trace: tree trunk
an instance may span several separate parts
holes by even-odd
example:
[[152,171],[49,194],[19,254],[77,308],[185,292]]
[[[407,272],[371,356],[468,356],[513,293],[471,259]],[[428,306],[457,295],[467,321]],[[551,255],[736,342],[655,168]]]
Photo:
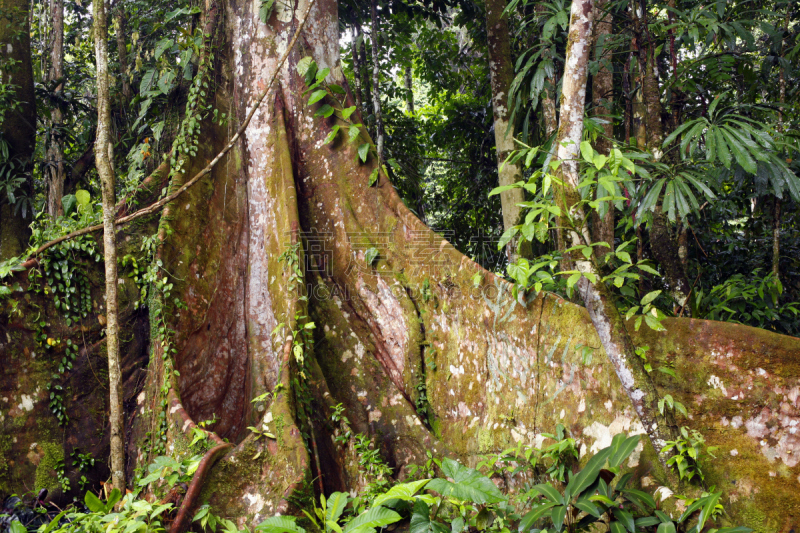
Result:
[[[662,463],[665,467],[669,454],[661,452],[667,441],[674,439],[676,435],[672,423],[659,412],[658,405],[659,397],[655,386],[642,361],[636,353],[622,317],[616,307],[613,295],[600,278],[598,270],[592,261],[579,256],[574,261],[577,270],[584,274],[579,281],[579,289],[594,327],[632,405]],[[580,206],[579,146],[582,140],[584,111],[589,57],[591,52],[593,13],[592,0],[574,0],[572,6],[563,80],[560,121],[557,143],[560,176],[563,182],[565,207],[571,215],[570,229],[565,233],[571,247],[591,242],[586,215]],[[586,274],[593,275],[599,280],[595,283],[590,282]]]
[[[600,63],[597,73],[592,77],[592,99],[594,116],[607,121],[602,125],[603,133],[596,142],[595,149],[604,155],[609,153],[613,146],[613,83],[611,64],[612,51],[606,41],[611,36],[612,24],[612,19],[607,0],[596,0],[595,5],[594,48],[596,52],[596,58]],[[615,225],[614,213],[615,209],[613,202],[608,202],[607,213],[601,218],[597,211],[592,211],[592,219],[593,237],[595,241],[608,243],[612,250],[614,249]],[[594,250],[595,257],[600,261],[610,249],[598,245]],[[609,194],[599,186],[596,195],[601,198]]]
[[371,0],[370,8],[372,36],[371,34],[372,57],[373,70],[372,79],[372,87],[373,109],[375,117],[375,126],[376,148],[379,164],[384,163],[384,137],[380,98],[380,58],[379,53],[380,23],[377,12],[377,0]]
[[362,70],[367,67],[362,65],[360,56],[361,42],[363,40],[363,36],[361,32],[360,24],[356,23],[354,26],[354,41],[351,47],[354,75],[354,89],[353,93],[358,110],[363,113],[364,109],[364,104],[362,87],[363,75]]
[[93,5],[95,50],[97,70],[97,100],[98,120],[95,145],[96,165],[102,188],[103,220],[104,229],[103,236],[106,288],[105,292],[106,322],[106,341],[109,376],[110,461],[113,486],[124,494],[126,486],[125,473],[125,450],[122,397],[122,374],[120,362],[117,288],[118,287],[115,217],[115,177],[111,162],[111,113],[108,68],[108,30],[105,0],[94,0]]
[[[31,172],[36,132],[36,113],[31,56],[29,20],[29,3],[25,0],[0,0],[0,10],[3,14],[0,18],[0,47],[3,51],[0,61],[0,74],[2,82],[13,86],[10,97],[20,105],[16,110],[0,109],[0,142],[7,142],[9,154],[8,160],[0,162],[3,166],[13,165],[12,175],[23,177],[24,181],[15,193],[17,198],[28,199],[32,192]],[[31,207],[10,205],[6,194],[0,196],[0,260],[20,255],[27,247],[30,234],[29,224],[32,219]],[[12,62],[14,66],[5,66],[6,61]]]
[[120,69],[120,74],[123,98],[126,103],[130,101],[133,96],[130,83],[130,75],[127,60],[126,29],[124,5],[122,2],[118,2],[114,14],[116,30],[116,38],[118,57]]
[[[509,94],[514,75],[514,67],[511,54],[510,37],[507,18],[502,14],[507,4],[506,0],[487,0],[486,5],[486,22],[491,82],[494,136],[496,145],[499,185],[504,186],[510,185],[522,180],[522,169],[519,163],[507,163],[506,159],[514,149],[514,125],[508,122],[509,113],[508,104]],[[525,200],[524,189],[516,188],[505,191],[500,194],[504,229],[506,231],[522,222],[522,208],[518,205]],[[511,263],[519,257],[530,257],[530,245],[519,247],[523,240],[519,236],[510,241],[506,248],[506,254]]]
[[[51,133],[50,142],[47,148],[47,168],[46,172],[48,184],[47,205],[47,213],[53,218],[64,214],[61,200],[64,194],[64,182],[66,177],[62,138],[62,127],[63,118],[59,104],[53,108],[49,124]],[[64,7],[63,0],[50,0],[50,6],[52,26],[52,43],[50,51],[50,67],[45,81],[50,82],[61,80],[54,89],[57,96],[62,98],[65,84],[64,79]]]
[[405,68],[404,78],[406,93],[406,98],[407,110],[410,114],[414,114],[414,103],[413,86],[412,69],[410,65]]
[[357,34],[362,36],[360,44],[358,47],[358,54],[362,72],[361,75],[361,85],[363,93],[362,98],[363,106],[360,110],[362,114],[368,114],[370,104],[372,103],[371,84],[369,70],[369,65],[367,59],[366,44],[363,32],[359,20],[356,19],[355,24]]

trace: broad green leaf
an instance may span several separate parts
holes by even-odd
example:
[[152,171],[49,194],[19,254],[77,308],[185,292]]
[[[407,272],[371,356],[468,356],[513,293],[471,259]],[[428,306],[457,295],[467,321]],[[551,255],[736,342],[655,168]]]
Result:
[[642,306],[646,305],[650,303],[658,297],[662,291],[660,290],[656,290],[658,291],[653,291],[647,294],[642,298],[641,303]]
[[589,501],[585,499],[580,499],[575,502],[574,506],[580,510],[588,514],[598,518],[601,516],[601,512],[599,508],[595,505]]
[[308,101],[308,105],[311,105],[321,100],[327,96],[327,91],[323,90],[324,89],[320,89],[313,92],[310,97]]
[[549,512],[551,508],[559,504],[552,502],[547,502],[535,508],[523,517],[518,526],[519,533],[525,533],[529,531],[535,523]]
[[607,447],[597,452],[577,474],[568,483],[566,491],[573,495],[579,496],[584,490],[595,482],[601,470],[612,451],[611,447]]
[[[534,491],[538,492],[554,503],[561,505],[565,503],[563,498],[561,494],[551,485],[546,483],[542,483],[535,486],[533,488]],[[576,492],[572,490],[568,487],[571,493]]]
[[356,106],[352,106],[342,110],[342,115],[345,120],[348,120],[353,113],[356,109]]
[[360,130],[358,125],[351,125],[348,130],[348,143],[351,143],[355,141],[358,137],[360,133]]
[[383,527],[401,520],[401,516],[396,512],[385,507],[374,507],[363,513],[347,523],[343,529],[343,533],[362,533],[368,531],[373,528]]
[[495,187],[488,195],[490,197],[512,189],[519,188],[522,186],[523,182],[519,182],[514,184]]
[[379,168],[377,167],[375,168],[374,168],[370,175],[368,183],[370,187],[374,186],[378,181],[379,175]]
[[413,501],[416,493],[430,481],[429,479],[420,480],[396,485],[376,498],[373,503],[373,507],[379,506],[385,502],[394,499],[400,499],[406,501]]
[[634,502],[644,512],[650,512],[651,510],[656,508],[656,503],[651,495],[643,491],[635,489],[624,489],[619,491],[630,500],[633,501],[634,498],[638,499],[640,503]]
[[659,524],[656,533],[676,533],[676,529],[674,523],[670,521],[671,522],[663,522]]
[[306,56],[297,62],[296,68],[300,76],[304,76],[309,69],[313,61],[312,56]]
[[366,264],[370,266],[374,263],[377,258],[379,254],[378,250],[374,247],[370,247],[365,253],[365,260]]
[[370,145],[369,143],[365,143],[361,145],[360,145],[358,149],[358,154],[361,161],[365,163],[367,159],[369,153]]
[[581,272],[577,272],[571,275],[570,275],[568,279],[567,280],[567,286],[570,288],[574,287],[575,285],[579,280],[581,276]]
[[336,523],[341,515],[348,501],[348,493],[334,492],[328,497],[327,502],[325,518],[326,521],[331,521]]
[[324,104],[315,112],[314,116],[321,116],[325,118],[332,116],[335,110],[333,107],[328,104]]
[[421,500],[417,500],[414,505],[410,523],[410,533],[450,533],[450,528],[445,527],[444,524],[430,520],[430,508],[428,504]]
[[328,144],[332,142],[336,137],[340,128],[340,126],[335,124],[323,143],[324,144]]
[[161,40],[156,44],[154,52],[154,59],[158,60],[163,53],[168,49],[172,47],[174,43],[171,39],[166,38]]
[[580,144],[580,148],[581,154],[584,160],[588,163],[593,164],[593,160],[594,152],[589,141],[582,141]]
[[144,74],[140,83],[140,93],[144,94],[150,91],[155,83],[156,79],[157,71],[154,69],[150,69]]
[[295,524],[296,517],[287,516],[273,516],[263,521],[256,526],[256,531],[267,533],[305,533],[305,529]]
[[445,458],[442,462],[441,468],[445,475],[454,481],[439,478],[433,479],[428,483],[427,488],[438,492],[444,496],[479,504],[497,503],[506,500],[495,484],[487,477],[475,470],[464,466],[449,458]]
[[611,533],[625,533],[625,529],[623,525],[619,522],[611,522],[611,524],[609,525]]
[[551,519],[557,532],[562,529],[567,510],[567,505],[556,505],[551,511]]
[[618,434],[622,436],[619,443],[614,449],[613,454],[609,459],[609,465],[611,468],[615,468],[621,465],[624,460],[634,451],[639,442],[639,436],[636,435],[626,438],[624,434]]
[[105,505],[93,492],[89,491],[85,495],[84,500],[87,507],[90,511],[100,513],[105,512]]
[[632,515],[626,511],[617,507],[612,507],[612,512],[617,520],[623,524],[627,530],[631,533],[635,533],[635,523]]

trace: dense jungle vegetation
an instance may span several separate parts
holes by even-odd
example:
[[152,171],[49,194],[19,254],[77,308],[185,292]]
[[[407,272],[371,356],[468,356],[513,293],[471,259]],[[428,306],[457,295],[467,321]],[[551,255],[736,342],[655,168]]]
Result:
[[[672,363],[656,365],[647,345],[634,345],[630,331],[664,331],[669,318],[711,319],[800,337],[800,5],[792,0],[316,0],[255,0],[251,3],[184,0],[0,0],[0,329],[9,341],[0,347],[10,363],[17,332],[24,329],[53,369],[46,385],[29,392],[44,403],[68,446],[48,468],[55,482],[13,492],[1,485],[0,531],[18,533],[205,531],[280,533],[370,533],[399,529],[419,533],[589,531],[748,532],[725,515],[725,489],[705,480],[716,450],[689,424],[691,407],[657,389],[653,370],[677,380]],[[338,397],[323,349],[345,363],[352,352],[331,344],[323,297],[303,287],[353,287],[362,300],[342,316],[365,322],[349,334],[370,337],[386,378],[376,389],[396,388],[415,425],[444,441],[432,383],[439,370],[458,378],[458,364],[436,362],[435,311],[457,281],[427,275],[443,239],[486,270],[468,275],[474,289],[505,279],[522,307],[545,292],[587,308],[598,346],[577,344],[585,366],[602,344],[661,469],[655,485],[639,470],[640,436],[618,433],[589,458],[567,420],[532,444],[495,448],[468,467],[457,453],[432,453],[423,437],[426,459],[402,466],[369,415],[356,417],[353,404]],[[227,512],[199,493],[210,468],[234,446],[262,441],[252,461],[289,446],[294,441],[307,476],[287,489],[286,506],[239,516]],[[91,369],[108,398],[109,431],[98,436],[110,458],[95,456],[71,436],[69,374],[101,344],[107,368]],[[392,225],[374,208],[384,232],[357,233],[324,217],[372,209],[396,192],[406,208],[437,236],[420,235],[423,251],[397,260]],[[392,268],[409,305],[364,296],[362,273]],[[310,263],[315,238],[332,249],[347,241],[350,265]],[[246,294],[213,277],[227,268],[266,287]],[[170,416],[185,413],[191,439],[178,452]],[[323,5],[338,18],[338,44],[323,40]],[[418,366],[403,366],[392,347],[416,343]],[[327,465],[337,453],[353,460],[350,483]],[[148,363],[125,363],[126,345],[145,344]],[[338,179],[343,205],[323,205],[324,189]],[[512,406],[498,421],[511,432],[523,415]],[[240,254],[237,243],[251,239],[264,256]],[[122,382],[136,364],[144,368],[134,390]],[[247,313],[216,309],[218,292]],[[266,189],[254,186],[257,167],[269,169]],[[193,266],[195,255],[215,265],[211,276]],[[23,378],[7,377],[2,390],[18,392]],[[390,324],[408,312],[420,327]],[[469,320],[489,331],[488,313]],[[224,234],[191,234],[206,224]],[[13,447],[0,438],[0,462]],[[253,15],[255,29],[243,27],[244,13]],[[6,460],[0,481],[18,466]],[[354,168],[370,177],[340,176]],[[321,149],[340,153],[315,160]],[[296,426],[284,426],[283,408]]]

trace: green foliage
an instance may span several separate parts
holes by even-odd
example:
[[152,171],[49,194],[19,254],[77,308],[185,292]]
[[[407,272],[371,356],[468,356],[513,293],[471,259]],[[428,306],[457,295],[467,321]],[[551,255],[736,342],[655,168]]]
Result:
[[[702,434],[696,430],[682,427],[680,431],[680,435],[676,440],[667,442],[661,453],[675,451],[666,463],[677,471],[681,480],[691,481],[696,477],[702,482],[705,478],[700,465],[701,456],[705,453],[712,457],[716,447],[706,447]],[[663,411],[663,404],[659,403],[659,408]],[[680,409],[686,417],[685,409]],[[662,402],[668,397],[671,404],[672,398],[667,396]],[[681,404],[675,402],[676,408]]]

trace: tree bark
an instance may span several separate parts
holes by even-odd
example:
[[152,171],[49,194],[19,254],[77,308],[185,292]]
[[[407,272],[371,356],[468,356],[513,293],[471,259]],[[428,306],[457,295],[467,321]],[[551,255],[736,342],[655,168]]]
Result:
[[[589,315],[606,353],[614,368],[630,401],[661,460],[665,467],[669,454],[661,452],[667,441],[675,439],[673,424],[659,412],[657,390],[642,361],[636,353],[622,317],[616,307],[613,295],[600,278],[598,270],[591,260],[579,256],[574,262],[578,271],[583,274],[578,285]],[[576,246],[591,242],[586,216],[579,202],[579,146],[582,139],[583,123],[589,56],[591,52],[593,13],[592,0],[575,0],[572,4],[568,44],[565,57],[559,131],[557,138],[559,173],[564,185],[565,208],[570,212],[571,228],[566,233],[570,245]],[[597,276],[598,283],[592,283],[585,274]]]
[[[35,144],[36,126],[36,113],[31,56],[29,18],[29,3],[25,0],[0,0],[0,5],[3,15],[0,19],[0,47],[3,51],[0,61],[2,82],[13,86],[12,97],[19,105],[16,110],[6,109],[0,110],[0,141],[8,144],[10,158],[2,164],[15,166],[12,175],[24,178],[20,188],[15,192],[17,197],[28,198],[32,193],[32,181],[30,175]],[[0,199],[0,260],[18,256],[27,248],[30,231],[29,224],[33,216],[29,207],[19,209],[9,204],[7,196],[3,195]],[[5,65],[7,59],[13,66]]]
[[116,39],[122,89],[122,94],[125,102],[129,102],[133,96],[130,81],[130,76],[127,59],[126,30],[126,20],[124,8],[124,4],[120,1],[116,7],[114,14],[116,30]]
[[[58,103],[52,110],[51,117],[49,124],[51,133],[50,142],[47,148],[47,168],[46,172],[48,184],[47,205],[48,216],[55,217],[63,215],[61,200],[64,194],[64,182],[66,177],[62,137],[61,133],[63,118],[60,106]],[[46,79],[47,83],[61,80],[54,88],[55,95],[60,100],[63,94],[65,84],[64,75],[64,7],[63,0],[50,0],[50,7],[52,26],[52,43],[50,51],[50,67]]]
[[95,145],[96,167],[101,181],[104,231],[103,236],[106,287],[105,291],[106,321],[106,341],[109,375],[110,462],[113,486],[124,494],[126,486],[125,473],[125,446],[123,421],[122,390],[122,375],[120,361],[117,287],[118,287],[115,217],[115,177],[111,162],[111,112],[108,67],[108,27],[105,0],[93,0],[95,53],[97,69],[97,98],[98,120]]
[[384,136],[380,97],[380,58],[379,53],[380,23],[377,11],[377,0],[371,0],[370,7],[372,36],[371,34],[372,57],[372,63],[373,67],[372,76],[372,88],[373,110],[375,117],[375,126],[376,148],[379,164],[384,163]]
[[[522,169],[520,163],[509,163],[505,161],[514,149],[514,125],[507,122],[510,114],[508,107],[509,94],[514,75],[514,67],[511,54],[510,37],[507,18],[502,15],[507,4],[506,0],[486,0],[486,22],[492,97],[494,135],[495,139],[499,182],[500,186],[511,185],[522,180]],[[518,205],[525,200],[524,189],[516,188],[505,191],[500,194],[504,229],[506,231],[522,222],[522,208]],[[530,257],[530,247],[519,235],[506,245],[506,254],[511,263],[519,257]]]
[[362,65],[360,54],[361,44],[363,40],[363,36],[361,32],[360,24],[356,23],[354,26],[354,41],[351,47],[354,75],[354,89],[353,93],[358,110],[363,113],[364,111],[364,104],[362,86],[363,76],[362,69],[367,67]]
[[[612,16],[608,9],[608,0],[595,0],[594,47],[597,59],[600,63],[597,73],[592,77],[592,99],[594,116],[607,122],[602,125],[603,135],[598,138],[594,149],[603,154],[608,154],[613,147],[613,119],[612,115],[613,99],[613,77],[611,67],[612,51],[605,41],[611,36],[612,24]],[[600,246],[594,248],[595,257],[600,261],[607,252],[614,249],[615,209],[613,202],[608,202],[608,209],[602,219],[597,211],[592,212],[593,239],[597,242],[609,243],[610,249]],[[608,196],[607,192],[598,186],[597,191],[597,197]]]

